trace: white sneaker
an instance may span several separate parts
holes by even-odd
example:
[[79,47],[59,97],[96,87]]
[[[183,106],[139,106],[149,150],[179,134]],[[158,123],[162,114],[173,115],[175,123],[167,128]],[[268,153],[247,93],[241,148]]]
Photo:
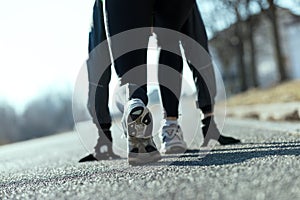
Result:
[[122,122],[122,126],[123,124],[124,131],[127,136],[128,140],[128,160],[129,164],[134,165],[139,165],[148,163],[155,162],[161,159],[161,156],[153,140],[152,133],[153,127],[152,116],[149,110],[140,99],[132,99],[126,104]]
[[181,129],[179,125],[175,124],[172,124],[168,125],[164,125],[162,129],[162,143],[161,152],[166,154],[170,154],[181,153],[185,152],[187,148],[187,146],[183,138],[183,134]]
[[148,138],[137,138],[129,136],[128,139],[128,163],[131,165],[141,165],[158,161],[162,158],[154,142],[152,137]]

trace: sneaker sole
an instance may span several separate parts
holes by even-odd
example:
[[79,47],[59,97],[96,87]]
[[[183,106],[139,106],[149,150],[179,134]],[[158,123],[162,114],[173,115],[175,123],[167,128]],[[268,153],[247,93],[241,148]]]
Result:
[[137,107],[133,108],[133,109],[130,113],[129,115],[132,121],[134,121],[138,119],[142,114],[144,112],[144,108],[139,106],[140,107]]
[[[128,135],[134,138],[136,137],[135,132],[136,134],[136,131],[132,125],[135,123],[141,123],[147,126],[148,125],[152,122],[151,114],[149,111],[144,115],[143,115],[146,110],[147,112],[147,108],[142,106],[137,106],[131,110],[127,119],[127,125],[128,123],[127,131]],[[161,158],[159,151],[152,151],[154,152],[146,153],[136,153],[130,152],[128,155],[128,163],[133,166],[140,165],[144,165],[148,163],[158,162]],[[139,140],[141,138],[135,138]]]
[[[137,107],[133,109],[130,113],[130,115],[129,115],[132,121],[136,121],[137,120],[141,117],[145,109],[146,111],[147,109],[148,108],[141,107]],[[143,124],[148,125],[152,122],[152,118],[149,109],[148,112],[146,115],[144,115],[142,120],[141,121]],[[127,118],[127,122],[130,123],[129,121],[131,120],[128,119]]]
[[171,146],[162,148],[162,152],[165,154],[175,154],[184,153],[187,149],[186,145],[184,145],[180,143],[176,144],[172,144]]
[[186,150],[186,148],[178,147],[172,147],[164,152],[166,153],[164,154],[177,154],[184,153]]
[[[152,121],[152,119],[150,111],[146,108],[141,106],[136,106],[138,107],[133,108],[130,113],[127,119],[127,123],[128,125],[127,129],[127,133],[129,136],[138,137],[144,137],[144,134],[143,136],[139,135],[135,135],[137,134],[137,130],[133,127],[135,127],[135,124],[140,123],[145,125],[146,126],[150,125],[150,124]],[[150,135],[146,134],[146,138],[147,137]],[[143,113],[147,111],[149,111],[145,114]]]
[[135,136],[136,132],[136,129],[134,128],[136,121],[140,116],[141,118],[142,113],[144,112],[144,108],[140,106],[133,108],[129,114],[127,120],[127,133],[124,134],[126,135],[128,134],[130,136]]

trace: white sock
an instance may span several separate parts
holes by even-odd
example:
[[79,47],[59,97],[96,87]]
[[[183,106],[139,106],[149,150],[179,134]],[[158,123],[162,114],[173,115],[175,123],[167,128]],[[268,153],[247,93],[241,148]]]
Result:
[[177,125],[178,124],[178,120],[173,120],[165,119],[164,126],[171,126],[169,125],[173,124]]

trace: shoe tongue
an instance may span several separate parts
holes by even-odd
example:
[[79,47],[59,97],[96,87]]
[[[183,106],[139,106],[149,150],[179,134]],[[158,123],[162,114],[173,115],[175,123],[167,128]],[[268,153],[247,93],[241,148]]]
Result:
[[171,124],[173,125],[168,126],[165,131],[169,137],[173,136],[176,132],[178,130],[173,127],[178,125],[175,124]]

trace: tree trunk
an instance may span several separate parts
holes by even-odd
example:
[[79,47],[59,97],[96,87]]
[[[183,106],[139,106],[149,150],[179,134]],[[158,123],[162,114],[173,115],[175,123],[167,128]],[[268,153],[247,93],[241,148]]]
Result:
[[253,18],[250,16],[248,24],[249,28],[249,34],[250,52],[250,60],[251,74],[254,88],[259,86],[257,70],[256,61],[256,51],[254,37],[254,25]]
[[237,7],[235,7],[236,17],[237,15],[237,21],[235,30],[235,34],[238,39],[238,42],[237,47],[236,45],[238,64],[237,69],[239,77],[240,86],[240,90],[242,91],[246,91],[248,88],[246,80],[246,74],[244,58],[244,44],[243,37],[243,22],[240,15]]
[[280,43],[281,39],[279,33],[278,26],[277,9],[276,5],[274,4],[274,0],[268,0],[270,7],[269,6],[270,16],[270,20],[272,25],[273,39],[274,44],[273,45],[275,49],[276,59],[277,63],[277,67],[280,74],[280,82],[282,82],[288,80],[286,69],[285,61],[284,60],[281,45]]

